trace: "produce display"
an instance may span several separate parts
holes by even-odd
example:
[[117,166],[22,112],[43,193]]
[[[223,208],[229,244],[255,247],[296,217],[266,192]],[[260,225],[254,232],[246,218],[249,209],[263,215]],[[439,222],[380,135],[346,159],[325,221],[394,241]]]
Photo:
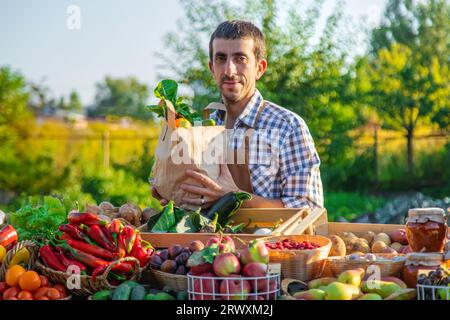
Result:
[[127,203],[117,207],[107,201],[103,201],[98,205],[88,204],[85,211],[99,215],[103,220],[110,221],[113,219],[123,219],[123,221],[132,225],[138,227],[146,223],[152,215],[156,214],[155,210],[151,208],[147,208],[141,209],[137,204]]
[[405,229],[397,229],[389,234],[381,233],[376,234],[371,231],[366,231],[359,237],[351,232],[345,232],[330,236],[330,240],[332,241],[332,247],[330,252],[330,256],[343,256],[355,253],[365,254],[369,253],[404,254],[412,252],[410,246],[409,248]]
[[[153,247],[141,239],[139,232],[133,227],[129,225],[123,225],[119,219],[115,219],[108,223],[95,214],[72,211],[68,217],[68,224],[63,224],[58,227],[60,234],[50,240],[49,244],[41,246],[39,252],[40,258],[46,266],[57,271],[66,272],[67,268],[74,265],[80,268],[82,274],[92,275],[94,279],[101,274],[115,261],[121,258],[128,257],[136,258],[139,262],[138,267],[142,268],[147,265],[153,252]],[[111,283],[118,283],[127,279],[136,272],[136,266],[131,262],[122,262],[115,265],[111,270]]]
[[187,267],[187,262],[192,253],[196,251],[201,249],[203,245],[199,240],[200,245],[194,242],[188,247],[183,247],[179,245],[175,245],[166,249],[161,250],[154,252],[150,259],[150,267],[156,270],[168,273],[182,275],[186,275],[189,271],[189,267]]
[[289,239],[283,239],[282,241],[272,242],[266,242],[266,244],[265,244],[268,249],[277,250],[289,249],[290,250],[308,250],[318,248],[321,246],[307,241],[300,242],[296,241],[293,241]]
[[418,278],[418,283],[419,285],[439,287],[437,290],[428,287],[424,287],[423,292],[425,300],[445,300],[450,301],[450,269],[443,266],[427,274],[420,274]]
[[68,296],[67,290],[65,286],[61,284],[52,284],[46,276],[38,274],[36,271],[28,270],[19,265],[14,265],[7,270],[5,282],[0,282],[0,300],[57,300],[66,299]]

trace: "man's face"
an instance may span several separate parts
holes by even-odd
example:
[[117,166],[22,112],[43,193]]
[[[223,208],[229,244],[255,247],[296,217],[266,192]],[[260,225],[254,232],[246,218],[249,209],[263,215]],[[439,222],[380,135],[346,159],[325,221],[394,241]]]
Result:
[[224,98],[229,102],[237,102],[253,94],[256,82],[262,75],[266,69],[267,63],[264,59],[257,61],[254,52],[254,43],[253,39],[235,39],[231,40],[219,39],[214,39],[213,44],[213,57],[209,64],[210,69],[217,84]]

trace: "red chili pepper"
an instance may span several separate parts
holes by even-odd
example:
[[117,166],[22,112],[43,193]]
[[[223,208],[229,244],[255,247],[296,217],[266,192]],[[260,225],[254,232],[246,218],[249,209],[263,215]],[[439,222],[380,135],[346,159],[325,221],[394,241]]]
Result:
[[101,225],[103,226],[99,226],[103,233],[108,239],[111,244],[113,244],[114,248],[116,246],[114,242],[111,234],[108,228],[109,225]]
[[122,233],[124,237],[123,238],[125,242],[125,248],[127,253],[130,253],[136,240],[136,236],[137,234],[135,230],[132,226],[127,225],[127,226],[124,227],[123,233]]
[[118,237],[121,232],[123,228],[123,226],[120,220],[118,219],[113,219],[110,225],[109,226],[109,232],[111,235],[113,239],[114,244],[117,246],[118,246]]
[[114,254],[111,252],[107,250],[100,247],[89,244],[75,240],[65,239],[61,241],[65,242],[68,246],[69,246],[75,249],[82,250],[82,251],[100,258],[108,260],[114,260],[115,258]]
[[64,266],[67,268],[73,265],[74,265],[80,268],[80,271],[86,273],[87,267],[75,259],[70,258],[64,254],[63,250],[61,248],[57,248],[57,255]]
[[79,229],[73,225],[65,224],[64,225],[60,225],[58,229],[63,232],[63,236],[65,232],[68,236],[74,240],[75,240],[88,243],[92,245],[96,244],[86,235]]
[[144,249],[141,244],[137,239],[134,244],[132,249],[130,253],[130,255],[138,260],[141,268],[145,266],[148,262],[149,261],[152,250],[151,250],[149,254],[149,251]]
[[101,266],[106,266],[110,263],[109,262],[90,254],[78,249],[76,249],[70,246],[66,243],[61,243],[63,244],[58,244],[58,246],[71,253],[74,258],[85,265],[91,268],[97,268]]
[[115,246],[109,240],[98,225],[93,225],[88,229],[87,233],[89,237],[101,246],[106,249],[112,252],[115,250]]
[[91,213],[90,213],[70,212],[68,218],[69,223],[72,224],[81,224],[81,223],[85,224],[94,222],[99,221],[101,220],[98,215]]
[[134,270],[133,265],[134,267],[134,263],[128,262],[122,262],[114,266],[111,270],[113,271],[117,271],[123,273],[130,273]]
[[18,236],[17,232],[14,228],[14,227],[8,224],[9,225],[5,225],[0,231],[0,245],[6,247],[15,242],[18,240]]
[[43,245],[39,250],[39,254],[43,261],[45,265],[57,271],[66,272],[67,269],[65,265],[61,262],[59,258],[53,250],[53,248],[49,245]]

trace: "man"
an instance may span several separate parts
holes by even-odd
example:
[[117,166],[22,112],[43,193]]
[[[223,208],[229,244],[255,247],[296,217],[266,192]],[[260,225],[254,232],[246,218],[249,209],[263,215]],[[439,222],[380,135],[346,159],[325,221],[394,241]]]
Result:
[[[201,186],[182,184],[181,188],[197,196],[197,198],[185,198],[184,202],[207,208],[228,192],[244,191],[252,193],[252,199],[244,202],[243,207],[251,208],[314,207],[323,207],[323,193],[319,167],[320,161],[307,125],[299,116],[288,110],[264,100],[260,93],[256,88],[256,81],[262,77],[266,69],[264,36],[258,28],[249,22],[233,20],[221,23],[212,35],[209,44],[210,63],[209,67],[222,95],[222,100],[226,107],[226,112],[218,110],[211,115],[218,125],[225,125],[228,130],[253,130],[257,133],[269,130],[276,131],[278,139],[269,142],[275,146],[270,155],[276,159],[269,164],[250,163],[248,158],[258,158],[267,152],[267,145],[245,142],[248,154],[244,164],[222,164],[219,178],[215,181],[198,172],[188,170],[186,174],[196,180]],[[155,189],[153,195],[158,197]]]

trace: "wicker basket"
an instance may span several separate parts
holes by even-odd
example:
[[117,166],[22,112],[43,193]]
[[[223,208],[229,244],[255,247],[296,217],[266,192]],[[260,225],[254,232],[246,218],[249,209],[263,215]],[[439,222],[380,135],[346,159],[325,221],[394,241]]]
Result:
[[[372,261],[348,260],[348,256],[346,257],[330,257],[326,260],[327,268],[331,269],[332,276],[337,277],[344,271],[358,268],[362,268],[366,271],[369,266],[376,266],[380,269],[380,277],[399,276],[403,268],[405,263],[405,259],[397,261],[388,260]],[[376,254],[377,257],[382,257],[386,258],[391,259],[397,256],[404,257],[404,255],[394,254]]]
[[172,290],[177,291],[186,291],[188,287],[188,283],[187,276],[185,275],[172,274],[164,272],[150,268],[148,268],[149,276],[151,282],[155,281],[154,282],[161,288],[165,286],[169,286]]
[[33,270],[35,267],[39,249],[36,243],[30,240],[24,240],[16,243],[12,249],[8,251],[1,265],[0,270],[0,282],[4,281],[6,273],[9,267],[9,265],[16,253],[23,248],[27,248],[30,254],[30,258],[26,266],[26,270]]
[[269,249],[270,259],[270,263],[281,263],[281,272],[282,278],[289,278],[304,281],[308,281],[321,274],[327,257],[331,248],[331,241],[327,238],[322,236],[306,235],[292,235],[290,236],[281,236],[265,238],[264,240],[270,242],[280,241],[287,238],[288,239],[299,242],[308,241],[320,245],[319,248],[308,250],[281,250]]
[[92,276],[80,275],[80,289],[71,289],[67,286],[68,282],[73,275],[72,273],[67,273],[55,270],[44,265],[38,260],[37,262],[37,266],[45,276],[47,276],[52,282],[56,283],[60,283],[66,286],[68,290],[75,294],[79,296],[88,296],[98,291],[111,289],[117,287],[110,284],[107,278],[109,273],[114,266],[120,263],[125,262],[135,262],[135,273],[128,280],[138,281],[140,277],[142,270],[139,266],[139,261],[132,257],[126,257],[115,261],[108,266],[104,273],[96,277],[95,281]]

